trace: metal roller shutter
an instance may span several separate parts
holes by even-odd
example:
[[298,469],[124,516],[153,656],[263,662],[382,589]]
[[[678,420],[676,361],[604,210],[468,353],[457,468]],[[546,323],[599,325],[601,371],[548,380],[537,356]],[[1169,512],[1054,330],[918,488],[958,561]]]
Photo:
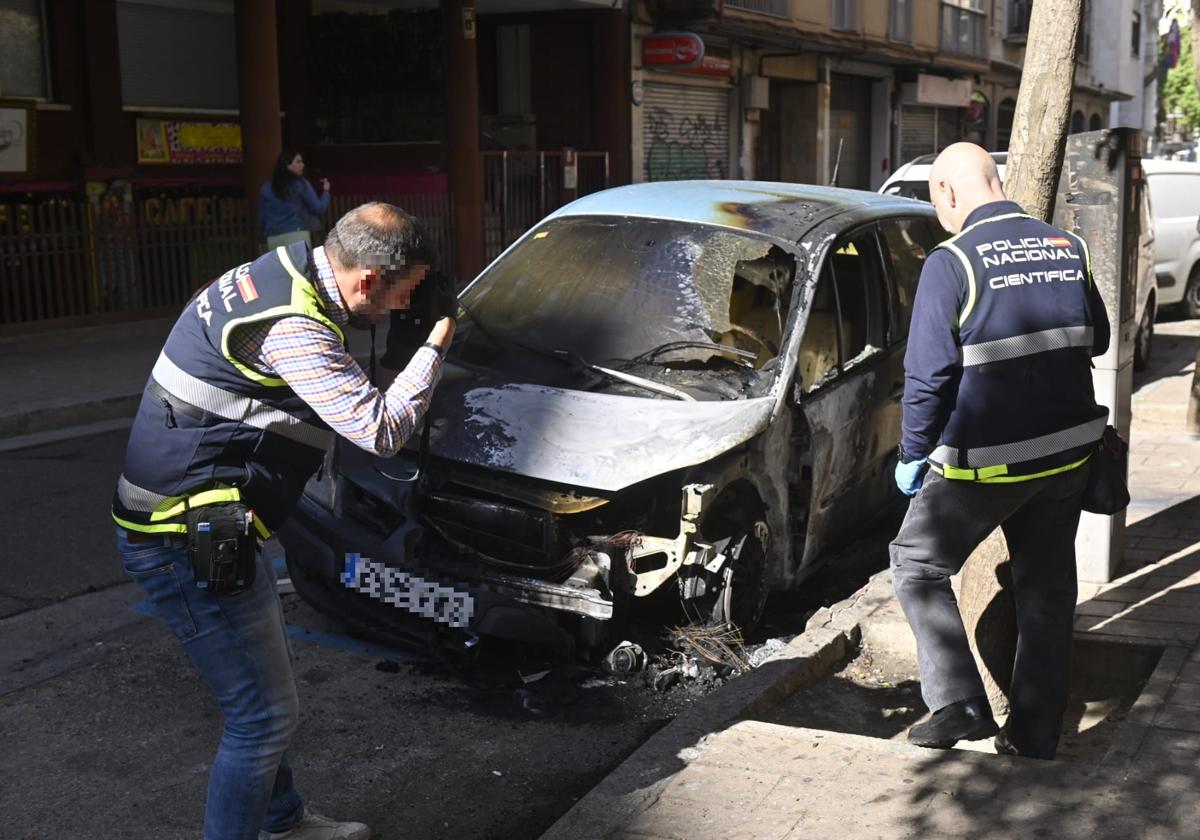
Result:
[[901,112],[901,146],[900,163],[906,163],[921,155],[930,154],[937,150],[936,128],[937,124],[937,109],[932,107],[904,106]]
[[238,89],[235,22],[232,2],[192,0],[186,3],[169,4],[144,0],[120,0],[117,4],[118,28],[123,102],[127,105],[214,109],[237,109]]
[[729,177],[729,90],[724,88],[647,83],[644,90],[643,107],[644,171],[646,181],[692,179],[723,179]]

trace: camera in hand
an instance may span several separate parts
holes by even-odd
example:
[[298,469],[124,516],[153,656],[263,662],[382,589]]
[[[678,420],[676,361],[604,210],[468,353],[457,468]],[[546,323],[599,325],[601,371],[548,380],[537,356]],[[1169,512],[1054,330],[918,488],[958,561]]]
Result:
[[412,293],[409,309],[391,311],[385,354],[379,361],[384,367],[394,370],[403,369],[412,353],[426,342],[435,323],[443,317],[457,317],[458,305],[452,278],[445,273],[430,271]]

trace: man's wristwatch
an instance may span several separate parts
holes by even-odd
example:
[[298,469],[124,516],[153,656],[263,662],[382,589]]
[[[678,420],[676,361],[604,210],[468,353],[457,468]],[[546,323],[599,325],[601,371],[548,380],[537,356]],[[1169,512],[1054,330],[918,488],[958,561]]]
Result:
[[430,341],[426,341],[422,346],[426,348],[433,349],[437,354],[440,359],[444,357],[444,353],[442,347],[435,343]]

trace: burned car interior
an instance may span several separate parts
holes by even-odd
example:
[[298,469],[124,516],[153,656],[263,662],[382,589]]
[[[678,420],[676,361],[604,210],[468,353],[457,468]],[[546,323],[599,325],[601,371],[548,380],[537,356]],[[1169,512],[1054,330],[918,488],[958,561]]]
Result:
[[[461,297],[466,316],[457,361],[478,370],[508,375],[519,373],[528,381],[655,398],[729,400],[751,395],[764,379],[756,374],[778,355],[797,265],[794,256],[768,240],[718,228],[706,230],[668,221],[635,219],[620,222],[584,218],[546,224],[493,268],[484,287],[474,286]],[[672,389],[654,391],[635,380],[655,381]],[[534,354],[552,362],[539,366]]]
[[[754,629],[770,591],[796,585],[824,551],[885,501],[884,465],[893,456],[900,418],[894,380],[902,374],[902,330],[927,243],[931,213],[885,197],[799,186],[814,193],[802,202],[771,194],[761,199],[778,216],[722,224],[679,218],[559,211],[532,229],[460,293],[460,324],[429,413],[426,430],[390,460],[339,443],[282,534],[297,590],[317,606],[369,632],[400,628],[415,615],[444,632],[528,640],[566,649],[599,651],[638,609],[670,607],[676,621]],[[910,219],[876,219],[873,204]],[[665,187],[661,184],[609,190],[611,194]]]

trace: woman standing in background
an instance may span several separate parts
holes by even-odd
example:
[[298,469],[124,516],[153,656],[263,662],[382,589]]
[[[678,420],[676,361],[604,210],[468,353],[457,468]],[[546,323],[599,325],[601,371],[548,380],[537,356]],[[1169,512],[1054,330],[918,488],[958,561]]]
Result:
[[321,179],[322,194],[319,198],[312,186],[303,176],[305,165],[302,156],[294,150],[284,149],[278,156],[271,179],[259,189],[259,214],[260,230],[269,250],[301,240],[311,245],[311,230],[320,226],[320,220],[330,205],[330,182],[325,178]]

